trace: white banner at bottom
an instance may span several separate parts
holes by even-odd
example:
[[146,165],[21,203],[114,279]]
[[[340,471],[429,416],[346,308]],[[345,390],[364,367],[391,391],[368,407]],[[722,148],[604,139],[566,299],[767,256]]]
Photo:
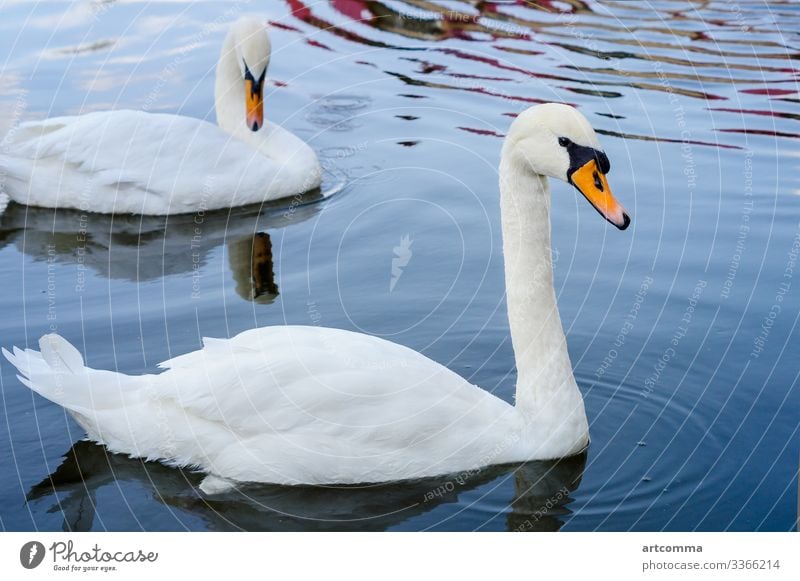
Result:
[[105,579],[117,581],[193,576],[229,580],[257,575],[259,579],[331,579],[354,580],[455,578],[459,579],[574,578],[581,575],[619,580],[636,579],[720,579],[765,580],[800,579],[800,536],[796,533],[561,533],[546,534],[474,533],[59,533],[0,533],[0,575],[6,580],[43,579]]

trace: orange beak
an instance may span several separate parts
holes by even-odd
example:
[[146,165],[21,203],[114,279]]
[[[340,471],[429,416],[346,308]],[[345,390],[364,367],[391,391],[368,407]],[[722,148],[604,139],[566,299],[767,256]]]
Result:
[[263,126],[263,82],[257,82],[247,78],[245,82],[246,108],[246,117],[247,125],[252,131],[256,131]]
[[621,230],[626,229],[630,223],[630,217],[621,204],[614,198],[604,174],[600,172],[595,159],[591,159],[571,174],[569,180],[586,198],[599,213],[608,221]]

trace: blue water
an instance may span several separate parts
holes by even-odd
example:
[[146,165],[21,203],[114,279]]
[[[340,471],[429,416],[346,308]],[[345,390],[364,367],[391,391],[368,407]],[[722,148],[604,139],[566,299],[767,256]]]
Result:
[[[210,2],[0,3],[0,116],[6,129],[23,120],[123,107],[213,118],[213,69],[227,23],[242,13],[258,13],[273,23],[266,115],[310,142],[324,160],[326,187],[342,188],[333,196],[204,215],[197,240],[192,217],[111,217],[10,206],[0,218],[0,345],[34,346],[42,333],[56,330],[81,348],[90,366],[135,374],[156,371],[157,362],[200,347],[200,336],[227,337],[259,325],[290,323],[340,327],[375,334],[415,348],[510,402],[516,378],[505,313],[496,169],[502,137],[514,115],[540,100],[576,104],[597,129],[612,164],[609,183],[634,220],[625,233],[609,227],[567,184],[553,184],[552,224],[558,298],[573,363],[590,418],[592,442],[586,455],[562,461],[493,468],[470,477],[355,488],[250,487],[210,500],[196,490],[201,475],[114,455],[82,440],[84,433],[60,408],[28,391],[3,360],[0,429],[0,528],[7,530],[796,530],[798,513],[800,225],[798,70],[800,15],[797,4],[753,2],[694,4],[678,2],[634,3],[499,2],[472,6],[470,2],[291,2]],[[410,243],[412,258],[392,286],[394,247]]]

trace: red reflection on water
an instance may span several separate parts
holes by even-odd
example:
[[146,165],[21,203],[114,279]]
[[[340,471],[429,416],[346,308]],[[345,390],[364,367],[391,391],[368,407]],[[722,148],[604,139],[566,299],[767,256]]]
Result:
[[276,28],[295,32],[302,33],[300,29],[284,23],[279,21],[269,21],[269,26]]
[[800,134],[794,133],[774,131],[765,129],[731,128],[732,129],[718,129],[717,131],[728,133],[737,133],[757,135],[762,135],[774,137],[800,138]]
[[773,96],[782,96],[796,94],[799,92],[795,90],[782,89],[770,88],[764,88],[762,89],[745,89],[740,91],[743,93],[760,95]]
[[328,51],[334,52],[334,50],[326,45],[318,41],[311,39],[307,38],[306,40],[307,44],[308,44],[315,47],[321,48]]
[[724,108],[708,108],[712,111],[717,111],[757,115],[800,120],[800,115],[786,112],[766,110],[748,109]]
[[481,62],[495,68],[515,72],[521,73],[525,75],[537,78],[542,78],[566,81],[574,80],[567,77],[557,76],[543,73],[539,73],[511,65],[501,63],[499,60],[481,55],[463,51],[458,49],[442,48],[432,49],[461,59]]
[[460,126],[456,127],[461,130],[476,134],[483,135],[492,136],[502,138],[506,135],[491,130]]
[[311,9],[302,0],[286,0],[292,12],[292,16],[308,24],[350,41],[359,43],[364,45],[385,48],[393,48],[402,49],[403,47],[394,46],[381,42],[368,39],[355,33],[341,28],[329,22],[314,15]]
[[367,3],[361,0],[332,0],[331,4],[334,9],[353,20],[360,21],[371,19],[372,15],[371,11],[367,8]]

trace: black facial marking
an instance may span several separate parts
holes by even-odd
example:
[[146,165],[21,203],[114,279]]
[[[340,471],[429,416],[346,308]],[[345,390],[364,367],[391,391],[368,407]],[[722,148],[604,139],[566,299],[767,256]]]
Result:
[[610,172],[610,161],[604,152],[600,151],[596,151],[598,164],[600,170],[604,175]]
[[251,81],[251,97],[256,95],[263,89],[263,85],[265,80],[266,70],[263,71],[259,79],[256,79],[249,69],[246,62],[243,61],[245,73],[244,77],[246,81]]
[[[568,144],[565,146],[569,155],[570,165],[567,174],[568,179],[571,184],[571,176],[577,170],[593,159],[596,161],[598,168],[602,174],[607,174],[610,170],[610,162],[605,153],[588,146],[582,146],[568,140]],[[595,182],[596,186],[600,182],[599,176],[595,176]],[[561,144],[561,140],[567,138],[559,138],[559,144]],[[598,187],[602,192],[602,183]]]

